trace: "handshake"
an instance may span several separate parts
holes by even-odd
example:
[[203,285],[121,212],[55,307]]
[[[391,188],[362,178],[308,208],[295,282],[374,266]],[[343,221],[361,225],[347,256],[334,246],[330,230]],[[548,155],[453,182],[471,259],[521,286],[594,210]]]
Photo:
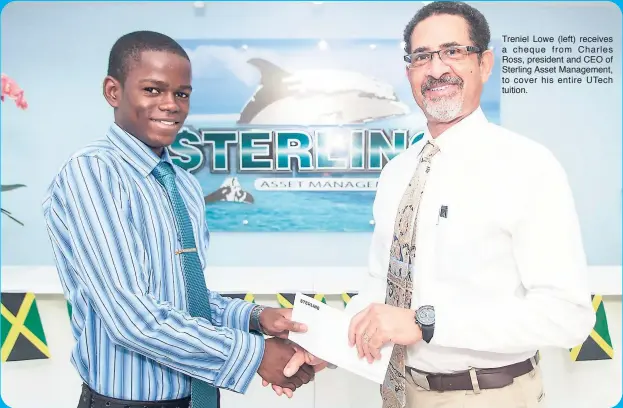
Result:
[[291,398],[295,390],[303,385],[308,383],[314,379],[315,373],[327,367],[328,363],[314,357],[296,343],[287,339],[290,332],[305,333],[308,329],[306,325],[301,323],[292,321],[292,309],[264,308],[259,317],[261,330],[269,336],[275,336],[266,339],[263,358],[257,371],[262,380],[264,386],[272,385],[273,390],[280,396],[284,394]]
[[[422,337],[422,333],[414,318],[415,311],[382,304],[372,304],[351,318],[340,312],[325,305],[312,305],[313,299],[301,300],[294,305],[303,321],[309,322],[309,326],[292,320],[293,309],[264,308],[259,318],[262,331],[271,337],[265,341],[264,355],[257,372],[262,378],[262,382],[265,387],[271,385],[276,394],[280,396],[284,394],[291,398],[296,389],[312,381],[317,373],[333,363],[350,371],[382,384],[394,344],[407,345],[416,344]],[[327,361],[317,357],[312,352],[322,355]]]
[[264,357],[257,371],[261,378],[264,386],[271,385],[276,394],[280,396],[286,394],[290,399],[293,395],[293,392],[298,388],[314,379],[315,373],[327,367],[328,363],[316,358],[308,352],[296,344],[288,340],[277,337],[267,338],[265,344]]

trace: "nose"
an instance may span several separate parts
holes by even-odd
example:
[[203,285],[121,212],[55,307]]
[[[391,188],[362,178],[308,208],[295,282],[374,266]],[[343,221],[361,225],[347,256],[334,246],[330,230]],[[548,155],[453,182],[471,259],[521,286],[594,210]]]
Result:
[[451,73],[451,68],[445,63],[441,59],[439,53],[435,53],[437,54],[433,54],[432,59],[428,66],[428,75],[432,77],[437,79],[446,74]]
[[163,93],[163,94],[159,107],[160,110],[168,112],[172,112],[174,113],[179,111],[180,109],[175,96],[173,93]]

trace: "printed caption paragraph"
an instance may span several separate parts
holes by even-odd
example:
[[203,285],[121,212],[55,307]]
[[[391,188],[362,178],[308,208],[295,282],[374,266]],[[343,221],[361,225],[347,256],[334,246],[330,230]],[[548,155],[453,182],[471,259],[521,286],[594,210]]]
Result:
[[602,86],[614,83],[612,68],[614,57],[613,36],[585,36],[567,35],[551,36],[529,35],[502,35],[502,94],[527,94],[532,86],[554,85],[563,86],[578,84],[588,84],[594,86]]

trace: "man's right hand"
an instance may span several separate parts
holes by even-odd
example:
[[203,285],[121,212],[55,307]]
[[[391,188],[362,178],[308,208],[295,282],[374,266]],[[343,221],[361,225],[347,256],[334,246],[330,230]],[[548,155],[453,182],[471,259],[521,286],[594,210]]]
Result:
[[286,376],[284,373],[286,365],[291,362],[297,351],[296,345],[288,340],[274,337],[265,340],[265,345],[264,356],[257,372],[262,377],[263,382],[272,384],[284,390],[294,391],[314,378],[315,371],[309,364],[297,364],[290,376]]
[[[294,375],[300,367],[307,366],[312,366],[314,373],[322,370],[328,366],[328,363],[316,357],[296,344],[294,344],[296,351],[283,370],[284,375],[287,377]],[[279,396],[286,394],[287,398],[292,398],[293,394],[293,391],[289,389],[281,387],[276,384],[272,384],[273,391]],[[264,387],[268,386],[270,383],[263,379],[262,383]]]

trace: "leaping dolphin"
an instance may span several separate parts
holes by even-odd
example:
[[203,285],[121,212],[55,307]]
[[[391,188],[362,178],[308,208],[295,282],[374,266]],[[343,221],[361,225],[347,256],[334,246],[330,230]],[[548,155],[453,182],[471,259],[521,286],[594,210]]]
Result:
[[259,70],[261,77],[259,87],[243,109],[237,124],[288,125],[335,125],[363,123],[386,118],[410,114],[410,108],[398,99],[391,85],[356,72],[336,70],[301,70],[290,73],[271,62],[260,58],[252,58],[248,62]]

